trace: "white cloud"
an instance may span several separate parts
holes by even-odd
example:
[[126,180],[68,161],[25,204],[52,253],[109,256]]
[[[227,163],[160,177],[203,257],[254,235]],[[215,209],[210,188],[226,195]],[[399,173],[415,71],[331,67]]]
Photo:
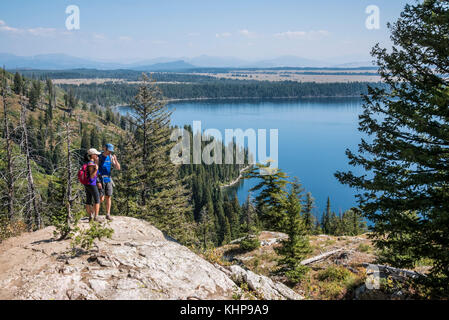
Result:
[[314,32],[319,35],[325,36],[329,36],[330,34],[330,32],[326,30],[321,30]]
[[36,36],[50,36],[55,34],[56,30],[57,29],[51,28],[47,28],[37,27],[39,28],[34,28],[26,30],[29,34]]
[[119,39],[121,41],[130,41],[133,39],[131,37],[127,36],[120,36]]
[[325,30],[320,30],[318,31],[289,31],[278,33],[277,32],[274,36],[278,38],[295,39],[307,38],[311,38],[319,36],[327,36],[331,33]]
[[155,40],[151,42],[152,44],[156,45],[160,45],[167,44],[167,41],[161,40]]
[[94,39],[99,40],[104,40],[106,38],[104,34],[94,33],[93,32],[92,36]]
[[276,32],[275,37],[280,38],[290,38],[288,39],[297,38],[301,38],[305,36],[306,36],[307,33],[303,31],[286,31],[288,32],[277,33]]
[[23,31],[24,30],[22,30],[8,26],[5,21],[1,20],[0,21],[0,31],[12,33],[19,33]]
[[257,35],[256,34],[255,32],[250,32],[249,30],[245,29],[241,30],[240,29],[239,33],[244,36],[249,38],[253,38]]
[[190,32],[192,33],[188,33],[187,36],[192,37],[196,37],[200,36],[200,33],[194,32]]
[[25,29],[21,29],[12,27],[7,25],[5,21],[1,20],[0,21],[0,31],[16,34],[20,34],[36,36],[49,36],[54,35],[57,31],[56,29],[52,28],[46,28],[40,27]]
[[224,32],[222,33],[218,33],[216,34],[216,38],[227,38],[232,36],[232,34],[228,32]]

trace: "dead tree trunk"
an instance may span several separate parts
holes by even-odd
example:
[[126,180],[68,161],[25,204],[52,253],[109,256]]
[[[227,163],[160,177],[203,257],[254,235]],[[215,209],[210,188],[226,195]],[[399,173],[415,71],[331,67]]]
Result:
[[415,278],[426,277],[426,275],[418,272],[409,270],[396,268],[384,265],[371,264],[367,263],[362,264],[365,268],[370,269],[376,269],[380,272],[393,276],[393,278],[398,279],[406,277]]
[[345,249],[341,248],[339,249],[333,250],[319,255],[302,261],[301,264],[302,265],[306,265],[323,260],[344,250]]
[[13,172],[12,149],[11,151],[12,143],[9,129],[9,123],[7,115],[8,114],[7,87],[7,82],[5,72],[3,69],[2,74],[2,82],[1,80],[2,88],[1,94],[2,96],[4,121],[4,129],[6,145],[7,166],[6,185],[7,183],[8,213],[8,217],[10,221],[14,215],[14,204],[15,200],[14,189],[15,178],[14,177]]
[[21,111],[21,115],[20,120],[23,133],[23,138],[24,150],[26,157],[26,164],[28,187],[28,199],[27,203],[33,207],[29,211],[30,217],[28,223],[28,229],[31,230],[32,226],[33,220],[31,216],[32,211],[35,225],[38,230],[42,227],[42,222],[39,205],[38,198],[38,194],[35,187],[33,175],[31,167],[31,154],[28,135],[28,129],[26,125],[26,108],[24,98],[22,95],[20,98]]
[[66,131],[67,153],[67,188],[66,186],[67,194],[66,193],[67,201],[67,225],[70,226],[72,221],[72,212],[71,212],[74,199],[72,197],[72,177],[71,156],[71,139],[70,124],[68,120],[66,123]]

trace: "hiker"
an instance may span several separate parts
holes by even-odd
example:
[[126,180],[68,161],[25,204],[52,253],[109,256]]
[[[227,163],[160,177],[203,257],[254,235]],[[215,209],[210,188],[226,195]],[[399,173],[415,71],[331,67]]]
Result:
[[93,220],[98,222],[98,216],[100,208],[100,195],[98,183],[98,171],[99,167],[98,165],[100,152],[94,148],[90,148],[87,153],[88,163],[87,162],[88,175],[87,184],[85,184],[86,198],[86,210],[89,215],[89,221]]
[[114,146],[109,143],[104,146],[103,151],[99,158],[99,173],[101,177],[101,182],[102,186],[101,193],[101,202],[105,201],[106,211],[106,219],[112,220],[110,213],[111,209],[111,199],[113,192],[114,183],[111,177],[112,166],[113,167],[118,170],[122,169],[117,159],[116,155],[114,153]]

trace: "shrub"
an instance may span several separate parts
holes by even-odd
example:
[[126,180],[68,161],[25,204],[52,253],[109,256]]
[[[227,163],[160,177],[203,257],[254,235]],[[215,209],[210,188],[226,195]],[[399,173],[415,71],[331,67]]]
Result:
[[226,265],[230,265],[230,262],[224,260],[223,258],[223,254],[218,250],[214,248],[210,248],[212,249],[208,249],[203,252],[202,253],[202,257],[206,260],[213,264]]
[[369,244],[360,243],[357,249],[357,250],[361,252],[370,252],[372,248],[371,247]]
[[113,229],[105,227],[98,222],[92,221],[89,228],[85,230],[80,230],[79,227],[76,227],[76,234],[73,239],[71,245],[73,250],[75,251],[77,246],[81,247],[82,249],[89,250],[92,246],[95,239],[99,239],[100,240],[105,237],[110,238],[114,232]]
[[81,218],[84,214],[84,212],[80,211],[72,213],[73,215],[73,222],[68,224],[67,217],[67,211],[65,207],[60,207],[53,212],[50,218],[50,221],[53,226],[55,226],[55,231],[53,232],[54,236],[60,240],[62,240],[73,237],[76,232],[78,224]]
[[27,231],[26,224],[22,221],[8,221],[6,218],[0,217],[0,243],[4,240],[8,238],[20,235],[22,233]]
[[309,267],[301,265],[297,265],[295,269],[289,270],[284,273],[285,275],[288,279],[290,283],[294,284],[298,283],[303,279],[310,269],[309,268]]
[[335,281],[345,281],[352,276],[352,273],[348,270],[343,267],[339,267],[331,266],[326,269],[319,272],[317,276],[320,281],[334,282]]
[[260,247],[260,242],[258,238],[254,236],[248,235],[250,236],[247,236],[241,241],[239,245],[241,250],[246,251],[251,251],[256,249]]
[[345,268],[340,266],[330,266],[326,269],[321,271],[317,274],[317,279],[324,282],[320,286],[322,292],[326,298],[331,299],[336,299],[342,294],[346,292],[351,291],[361,284],[361,279],[357,278],[355,275]]
[[342,293],[344,289],[343,285],[342,287],[338,282],[327,282],[322,285],[321,290],[325,298],[330,299],[335,299],[339,297]]

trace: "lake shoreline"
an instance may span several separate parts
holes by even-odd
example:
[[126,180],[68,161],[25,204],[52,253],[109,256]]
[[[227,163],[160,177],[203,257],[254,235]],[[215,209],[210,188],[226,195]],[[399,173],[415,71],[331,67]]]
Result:
[[[193,101],[191,102],[202,101],[220,101],[241,100],[253,100],[257,101],[258,100],[262,101],[267,100],[289,100],[300,101],[303,99],[331,99],[333,98],[338,99],[357,98],[361,99],[363,96],[353,95],[347,96],[315,96],[281,97],[228,97],[206,98],[191,98],[169,99],[165,99],[162,101],[167,103],[178,102],[186,102]],[[123,107],[129,107],[125,104],[118,104],[120,105],[111,106],[112,109]],[[101,106],[104,107],[106,106]]]
[[247,170],[253,166],[254,165],[248,165],[248,166],[240,170],[239,175],[236,179],[232,181],[228,184],[227,184],[220,186],[220,189],[225,189],[233,186],[238,183],[241,179],[243,175],[242,174]]
[[319,99],[324,98],[322,99],[337,98],[361,98],[361,96],[356,95],[348,96],[307,96],[285,97],[229,97],[207,98],[192,98],[170,99],[165,99],[164,102],[172,102],[201,101],[214,100],[218,101],[237,100],[262,100],[260,101],[267,100],[296,100],[300,101],[302,99],[315,99],[313,98]]

